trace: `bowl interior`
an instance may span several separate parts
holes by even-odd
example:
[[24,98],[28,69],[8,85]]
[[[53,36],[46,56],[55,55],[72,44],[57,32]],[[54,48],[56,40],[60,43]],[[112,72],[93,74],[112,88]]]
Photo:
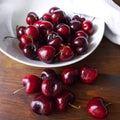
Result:
[[[69,61],[65,62],[48,64],[44,63],[40,61],[31,60],[25,57],[21,51],[18,46],[18,40],[14,39],[4,39],[5,36],[15,36],[15,29],[17,25],[26,25],[25,21],[27,13],[31,11],[33,11],[37,13],[40,16],[44,13],[48,12],[49,8],[56,6],[60,8],[70,15],[71,16],[73,16],[76,12],[75,10],[71,11],[69,5],[64,8],[60,1],[55,2],[54,0],[51,0],[51,2],[48,0],[34,1],[36,0],[29,0],[29,2],[24,0],[15,0],[10,1],[8,0],[4,0],[1,5],[0,5],[2,11],[1,12],[0,14],[4,19],[0,20],[0,28],[1,26],[0,33],[0,48],[1,52],[2,52],[9,57],[21,63],[32,66],[39,67],[59,67],[69,65],[77,62],[84,59],[94,51],[100,43],[102,39],[104,32],[104,22],[101,20],[97,18],[96,17],[93,21],[93,24],[95,28],[95,30],[94,34],[90,37],[90,41],[89,48],[87,53],[81,56],[75,58]],[[93,17],[82,15],[84,16],[88,19],[92,20]],[[80,13],[76,13],[78,14],[80,14]],[[2,12],[3,11],[4,9],[4,12]],[[17,1],[15,2],[13,1]],[[17,2],[17,4],[15,3]],[[71,4],[70,2],[69,4]]]

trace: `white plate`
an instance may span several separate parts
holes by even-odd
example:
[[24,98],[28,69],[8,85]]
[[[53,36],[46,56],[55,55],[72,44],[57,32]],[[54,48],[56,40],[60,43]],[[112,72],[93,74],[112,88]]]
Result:
[[[1,1],[0,2],[0,24],[0,51],[2,52],[9,57],[12,58],[12,59],[24,64],[37,67],[46,67],[50,68],[55,67],[60,67],[72,64],[82,60],[92,53],[97,47],[100,43],[102,39],[104,32],[104,23],[101,19],[95,18],[93,21],[93,23],[95,27],[95,32],[91,37],[91,41],[90,43],[88,52],[84,55],[78,57],[66,62],[57,63],[49,64],[44,63],[40,61],[36,61],[26,58],[20,50],[18,46],[18,41],[14,39],[6,39],[5,41],[4,37],[9,35],[10,36],[15,36],[15,29],[16,25],[25,25],[25,18],[28,12],[33,11],[37,13],[40,16],[44,13],[48,11],[49,9],[50,8],[54,6],[60,7],[63,10],[67,10],[64,12],[66,12],[72,15],[72,14],[76,13],[75,10],[71,12],[67,6],[65,8],[61,5],[60,4],[59,5],[60,1],[54,2],[54,0],[14,0],[3,0]],[[92,19],[94,17],[88,17],[88,19]]]

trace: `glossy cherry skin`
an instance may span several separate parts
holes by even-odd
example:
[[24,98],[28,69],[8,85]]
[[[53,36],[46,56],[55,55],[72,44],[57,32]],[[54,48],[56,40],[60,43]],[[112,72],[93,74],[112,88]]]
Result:
[[62,23],[60,25],[59,23],[56,27],[56,32],[62,37],[64,41],[68,41],[66,40],[70,37],[71,33],[70,27],[66,24]]
[[29,12],[26,18],[26,23],[29,25],[33,25],[36,21],[40,20],[39,19],[38,15],[34,12]]
[[50,99],[44,96],[43,94],[38,94],[40,95],[36,95],[31,102],[30,105],[31,110],[35,113],[41,115],[48,115],[52,114],[52,113],[54,109],[54,105],[53,100]]
[[57,74],[54,70],[49,68],[45,68],[41,73],[41,78],[42,80],[47,79],[57,79]]
[[23,86],[27,87],[26,88],[26,93],[29,94],[30,94],[40,91],[42,80],[42,79],[35,75],[27,74],[29,75],[25,75],[22,79],[22,82]]
[[48,79],[44,79],[41,85],[41,90],[43,94],[47,97],[55,97],[59,95],[62,91],[62,86],[61,81],[57,80],[58,79],[54,79],[46,78]]
[[53,6],[55,7],[50,8],[49,11],[50,14],[54,13],[54,11],[60,9],[60,8]]
[[95,83],[93,82],[97,79],[98,73],[98,71],[94,68],[91,67],[87,65],[82,65],[84,66],[81,66],[80,70],[80,74],[79,74],[82,82],[88,84]]
[[49,33],[53,31],[53,27],[54,28],[52,23],[49,21],[44,20],[40,20],[36,22],[35,21],[34,26],[36,26],[37,27],[42,35],[43,36],[45,36],[46,37]]
[[82,30],[84,30],[87,34],[92,35],[94,31],[94,27],[92,22],[88,20],[86,20],[82,22]]
[[65,23],[66,21],[66,16],[65,12],[59,9],[55,10],[51,15],[51,19],[53,24],[55,25],[61,23]]
[[58,110],[63,111],[65,111],[69,105],[69,103],[70,103],[74,102],[75,98],[75,96],[71,91],[67,90],[63,90],[63,92],[55,99],[56,101],[56,105],[58,109]]
[[26,46],[22,49],[24,55],[28,58],[33,60],[37,60],[37,47],[35,45],[29,44],[28,45],[24,45]]
[[77,80],[78,74],[78,70],[76,68],[72,67],[68,67],[64,69],[63,68],[62,75],[62,80],[65,85],[71,85]]
[[41,47],[38,49],[38,58],[42,61],[46,63],[52,63],[56,52],[55,48],[49,45],[45,45]]
[[104,99],[100,97],[92,97],[94,98],[90,99],[87,105],[87,110],[90,115],[95,118],[99,119],[103,119],[107,117],[108,115],[108,110],[105,103]]
[[50,21],[51,23],[51,14],[49,13],[44,13],[42,16],[42,20]]
[[57,33],[55,32],[50,32],[52,33],[48,34],[47,39],[47,44],[52,46],[56,48],[59,48],[61,44],[63,41],[62,37]]
[[24,31],[26,27],[24,26],[16,26],[16,35],[19,40],[20,38],[24,33]]
[[82,55],[86,53],[88,49],[88,40],[84,37],[77,37],[72,41],[72,45],[76,51],[78,55]]
[[31,39],[33,38],[28,36],[24,34],[20,37],[20,41],[19,45],[22,50],[26,45],[33,43],[32,42],[34,43],[33,39]]
[[85,31],[81,30],[78,30],[77,32],[76,30],[75,37],[85,37],[88,41],[89,36],[88,35]]
[[24,32],[24,34],[32,38],[34,40],[32,41],[36,41],[39,40],[40,34],[38,28],[32,25],[30,25],[27,27],[26,28]]
[[71,20],[69,24],[70,28],[71,28],[72,32],[75,32],[81,29],[81,22],[77,20]]
[[74,57],[74,52],[72,48],[68,45],[64,45],[60,47],[59,50],[59,61],[64,62],[70,60]]
[[81,22],[81,23],[86,20],[85,19],[84,17],[77,16],[79,15],[74,15],[72,18],[72,20],[77,20]]

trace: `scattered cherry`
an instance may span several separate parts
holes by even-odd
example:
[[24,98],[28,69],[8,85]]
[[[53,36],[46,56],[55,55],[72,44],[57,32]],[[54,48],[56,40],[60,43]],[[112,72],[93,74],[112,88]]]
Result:
[[38,94],[40,95],[36,95],[33,99],[30,104],[31,110],[35,113],[41,115],[49,115],[53,112],[54,108],[54,104],[52,99],[51,101],[51,99],[46,97],[42,94]]
[[57,79],[57,75],[55,71],[49,68],[45,68],[41,73],[41,78],[42,80],[47,79]]
[[72,67],[68,67],[64,69],[63,70],[61,74],[62,74],[61,77],[62,75],[62,80],[65,85],[71,85],[77,80],[78,74],[78,70],[76,68]]
[[25,75],[22,79],[22,83],[24,87],[21,88],[13,92],[13,94],[15,94],[22,89],[26,88],[26,93],[28,94],[32,94],[36,92],[40,91],[42,80],[41,78],[35,75],[29,74],[27,75]]
[[49,78],[45,79],[42,81],[41,88],[42,93],[47,97],[55,97],[59,95],[62,91],[62,85],[61,81],[60,81],[56,79],[52,79]]
[[80,72],[80,77],[82,82],[85,83],[89,84],[93,83],[96,79],[98,75],[98,71],[95,69],[87,65],[83,65],[82,67],[81,65]]
[[90,99],[87,105],[87,110],[90,115],[95,118],[102,119],[106,118],[108,116],[108,112],[107,105],[109,104],[106,104],[103,98],[99,97],[92,97],[94,98]]

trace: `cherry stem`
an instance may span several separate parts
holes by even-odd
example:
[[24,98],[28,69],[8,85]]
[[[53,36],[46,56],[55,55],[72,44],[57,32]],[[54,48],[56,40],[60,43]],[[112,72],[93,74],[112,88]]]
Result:
[[25,88],[25,86],[22,87],[16,90],[12,93],[14,95],[18,92]]
[[107,107],[108,106],[112,104],[113,103],[107,103],[105,106]]
[[92,17],[94,18],[90,21],[93,22],[95,18],[96,17]]
[[9,38],[14,39],[12,38],[17,39],[19,39],[17,37],[7,36],[5,36],[4,39],[8,39]]
[[79,109],[78,110],[82,107],[80,106],[76,106],[70,103],[68,103],[69,106],[75,109]]

